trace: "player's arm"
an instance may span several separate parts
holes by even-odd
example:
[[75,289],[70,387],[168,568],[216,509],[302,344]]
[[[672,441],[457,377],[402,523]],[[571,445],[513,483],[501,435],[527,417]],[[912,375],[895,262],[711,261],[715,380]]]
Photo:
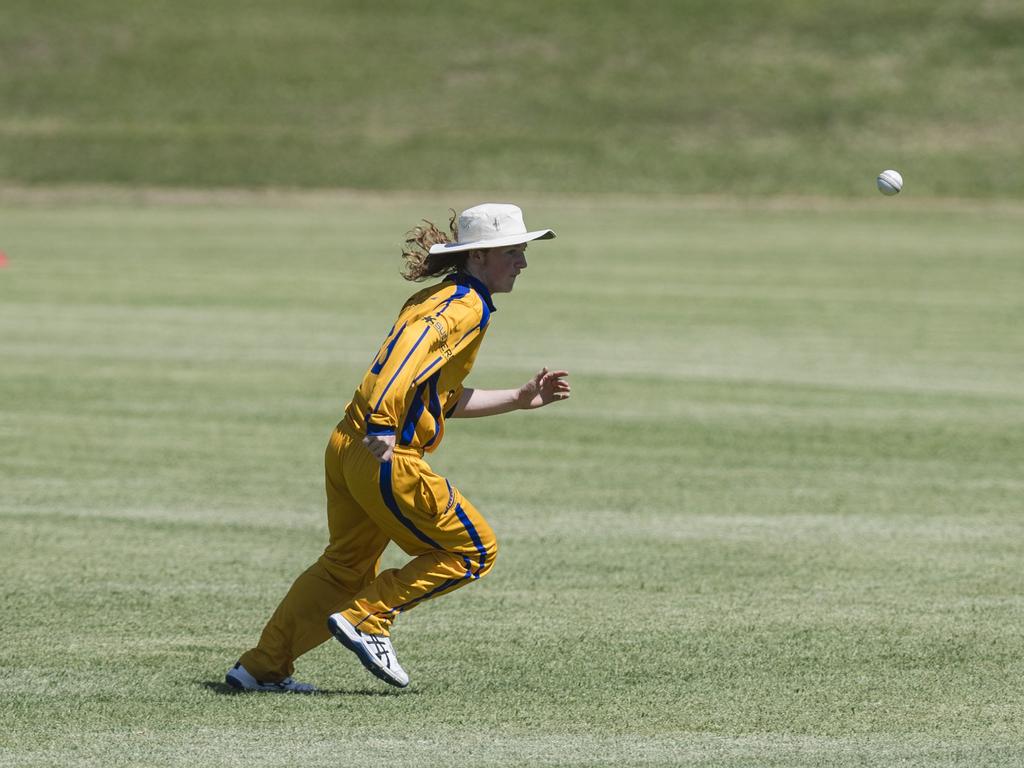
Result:
[[571,387],[566,379],[568,371],[550,371],[545,367],[518,389],[486,390],[468,388],[464,389],[455,408],[451,413],[451,418],[468,418],[495,415],[516,410],[535,409],[551,403],[568,399],[571,393]]

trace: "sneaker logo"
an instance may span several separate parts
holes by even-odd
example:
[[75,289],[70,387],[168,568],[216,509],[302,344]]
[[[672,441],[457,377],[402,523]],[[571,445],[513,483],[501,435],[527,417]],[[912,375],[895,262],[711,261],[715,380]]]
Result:
[[386,643],[380,637],[373,635],[367,635],[367,644],[373,647],[376,656],[378,660],[383,660],[384,664],[390,669],[390,657]]

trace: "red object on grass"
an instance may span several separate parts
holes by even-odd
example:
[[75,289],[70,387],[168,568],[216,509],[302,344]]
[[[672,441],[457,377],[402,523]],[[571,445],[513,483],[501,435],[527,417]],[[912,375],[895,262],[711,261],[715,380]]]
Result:
[[7,258],[4,252],[0,250],[0,268],[6,267],[8,264]]

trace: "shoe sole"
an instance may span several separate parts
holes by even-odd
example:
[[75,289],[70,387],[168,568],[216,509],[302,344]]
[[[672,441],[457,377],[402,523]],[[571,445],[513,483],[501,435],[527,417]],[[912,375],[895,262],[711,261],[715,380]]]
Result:
[[342,645],[355,654],[363,666],[372,674],[379,679],[397,688],[407,687],[408,683],[402,683],[388,676],[379,666],[375,664],[363,645],[356,639],[349,636],[338,622],[332,617],[328,618],[327,625],[330,632]]

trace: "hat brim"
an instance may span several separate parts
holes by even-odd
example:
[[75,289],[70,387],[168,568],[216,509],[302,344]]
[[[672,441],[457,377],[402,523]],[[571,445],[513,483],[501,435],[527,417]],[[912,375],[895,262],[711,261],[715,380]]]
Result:
[[429,254],[451,253],[482,249],[487,249],[520,244],[541,239],[552,239],[556,237],[554,230],[546,229],[490,239],[464,243],[457,242],[433,245],[429,250]]

